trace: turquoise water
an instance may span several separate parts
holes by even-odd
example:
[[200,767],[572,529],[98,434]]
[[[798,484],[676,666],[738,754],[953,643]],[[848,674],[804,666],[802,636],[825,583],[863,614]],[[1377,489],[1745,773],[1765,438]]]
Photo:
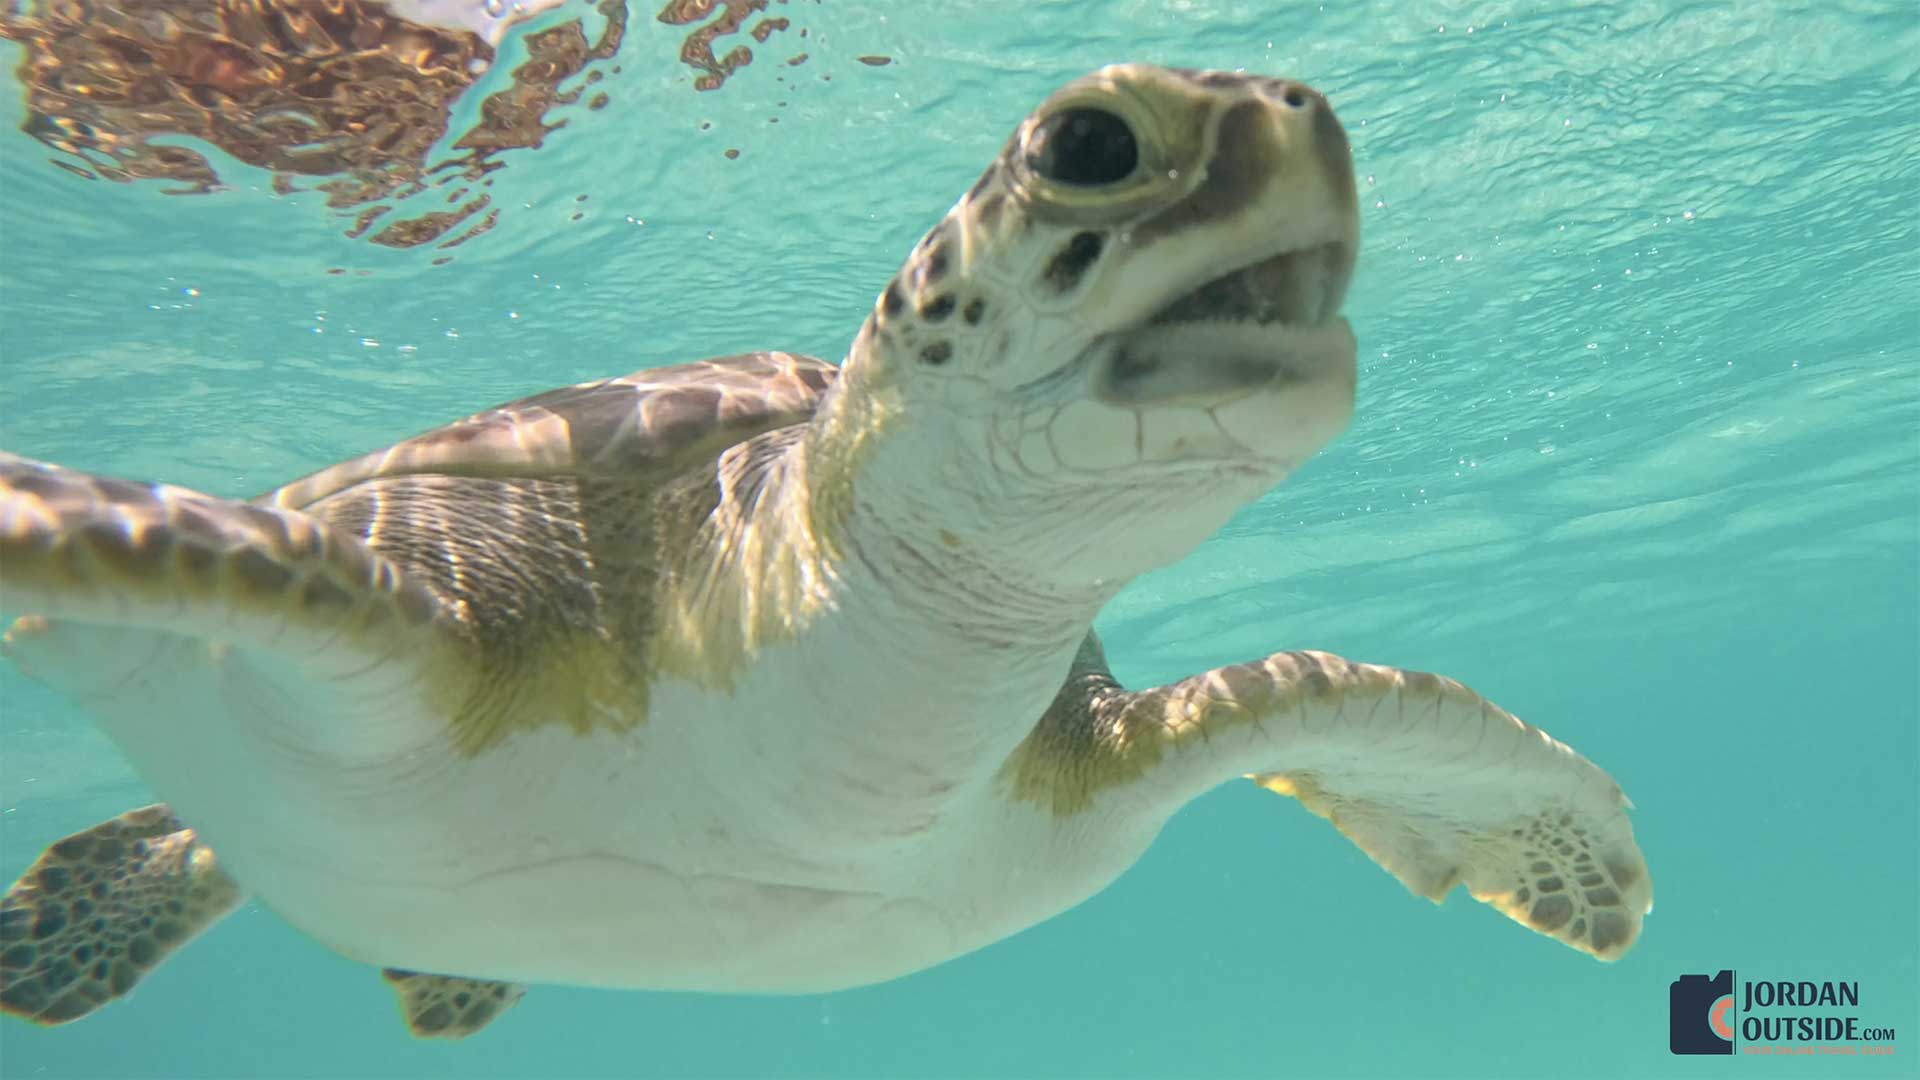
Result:
[[[22,134],[20,97],[0,91],[0,446],[38,458],[241,496],[482,406],[557,384],[706,355],[773,346],[836,357],[900,259],[1049,90],[1086,69],[1122,58],[1299,76],[1328,93],[1350,131],[1362,180],[1364,253],[1348,312],[1361,338],[1361,402],[1350,433],[1180,565],[1137,581],[1100,621],[1119,675],[1140,684],[1298,646],[1451,674],[1571,743],[1613,773],[1634,799],[1657,902],[1639,946],[1617,965],[1598,965],[1456,894],[1440,909],[1411,897],[1318,818],[1243,784],[1193,803],[1130,874],[1079,909],[979,953],[889,985],[815,998],[719,997],[538,988],[488,1031],[459,1045],[414,1043],[376,972],[335,957],[251,904],[172,959],[127,1000],[66,1029],[0,1026],[4,1076],[773,1076],[777,1075],[1920,1076],[1920,218],[1920,18],[1909,4],[1296,4],[1196,2],[774,6],[792,21],[717,92],[696,93],[677,55],[686,32],[637,7],[604,110],[575,110],[541,150],[511,152],[492,189],[501,223],[436,267],[437,249],[393,250],[352,239],[315,193],[274,196],[264,174],[207,152],[232,189],[203,197],[74,178]],[[10,670],[0,671],[0,875],[10,879],[57,837],[154,798],[78,710]],[[1678,1058],[1667,1052],[1668,983],[1725,967],[1752,978],[1856,980],[1862,1021],[1897,1028],[1890,1058]]]

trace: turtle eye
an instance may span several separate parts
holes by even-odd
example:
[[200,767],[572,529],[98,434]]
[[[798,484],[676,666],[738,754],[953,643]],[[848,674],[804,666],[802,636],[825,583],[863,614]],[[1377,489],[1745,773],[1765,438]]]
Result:
[[1030,134],[1025,149],[1027,166],[1036,174],[1051,181],[1076,186],[1098,186],[1116,183],[1131,176],[1138,166],[1139,154],[1135,135],[1125,121],[1113,113],[1093,107],[1067,108],[1041,121]]

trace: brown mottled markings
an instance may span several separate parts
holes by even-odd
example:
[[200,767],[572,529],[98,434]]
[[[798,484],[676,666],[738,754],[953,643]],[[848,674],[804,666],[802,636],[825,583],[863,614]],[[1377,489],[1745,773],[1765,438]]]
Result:
[[956,305],[955,298],[950,294],[941,294],[919,308],[918,313],[922,320],[935,323],[945,320],[953,311]]
[[173,951],[240,904],[243,892],[216,864],[212,852],[162,804],[128,812],[55,843],[0,897],[0,1011],[43,1024],[66,1024],[127,993]]
[[421,973],[389,968],[383,970],[383,977],[393,987],[409,1030],[417,1037],[457,1039],[473,1034],[520,1000],[527,988],[518,984]]
[[[219,499],[179,488],[118,482],[0,454],[0,557],[9,597],[23,607],[46,606],[58,615],[187,631],[196,626],[225,637],[271,627],[293,635],[284,646],[327,651],[342,634],[377,648],[407,648],[438,619],[436,600],[422,586],[401,580],[391,565],[353,537],[299,513]],[[329,601],[340,590],[355,600],[345,609]],[[304,606],[309,596],[323,603],[318,609]]]
[[985,302],[978,297],[968,302],[963,311],[963,318],[970,325],[978,325],[983,317],[985,309]]
[[1005,210],[1008,197],[1003,191],[995,191],[980,199],[971,206],[975,227],[984,231],[990,232],[998,228],[1000,218]]
[[1617,909],[1596,911],[1591,916],[1591,923],[1588,938],[1594,951],[1602,955],[1618,955],[1617,951],[1632,943],[1635,930],[1627,918]]
[[952,345],[946,341],[938,341],[922,348],[920,355],[921,362],[930,366],[941,366],[950,360],[952,355]]
[[945,277],[949,268],[949,258],[944,241],[936,243],[928,252],[920,266],[921,271],[920,278],[923,287],[935,286]]
[[1056,292],[1064,293],[1077,286],[1084,274],[1098,259],[1104,247],[1105,238],[1096,232],[1083,231],[1075,234],[1069,241],[1049,262],[1043,274],[1043,281]]
[[1530,924],[1544,932],[1550,932],[1558,929],[1569,921],[1574,911],[1573,901],[1564,895],[1542,897],[1534,901],[1530,914]]

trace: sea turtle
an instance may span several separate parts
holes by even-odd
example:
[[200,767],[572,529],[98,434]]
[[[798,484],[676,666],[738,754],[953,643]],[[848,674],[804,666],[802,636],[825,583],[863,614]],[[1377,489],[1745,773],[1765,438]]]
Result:
[[777,351],[709,360],[551,391],[470,417],[243,502],[7,457],[0,466],[0,584],[17,621],[7,642],[16,663],[87,707],[166,801],[58,841],[11,887],[0,910],[0,1004],[41,1023],[70,1021],[125,993],[162,958],[250,896],[339,953],[385,968],[418,1035],[473,1032],[535,982],[708,991],[812,992],[887,980],[979,948],[1072,907],[1123,873],[1182,804],[1241,775],[1326,817],[1415,893],[1438,901],[1458,883],[1522,923],[1605,960],[1624,953],[1650,905],[1650,883],[1616,783],[1583,757],[1450,679],[1293,651],[1136,692],[1112,679],[1090,623],[1129,578],[1179,558],[1340,432],[1352,411],[1356,344],[1340,309],[1357,251],[1357,196],[1347,138],[1324,97],[1297,81],[1126,64],[1074,80],[1043,103],[880,293],[841,366]]

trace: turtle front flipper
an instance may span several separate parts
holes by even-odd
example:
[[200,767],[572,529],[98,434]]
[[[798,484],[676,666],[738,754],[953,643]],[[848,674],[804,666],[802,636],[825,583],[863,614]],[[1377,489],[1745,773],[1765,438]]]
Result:
[[[203,824],[215,820],[199,793],[211,785],[227,791],[240,751],[235,732],[244,726],[285,746],[282,756],[316,753],[338,762],[388,760],[444,738],[445,720],[462,702],[473,657],[457,617],[424,580],[368,546],[358,535],[304,512],[229,500],[169,485],[125,482],[0,453],[0,607],[23,614],[0,640],[0,650],[28,674],[87,707],[103,728],[184,815]],[[156,770],[155,760],[185,763],[184,770]]]
[[1610,776],[1576,752],[1452,680],[1424,673],[1355,663],[1321,652],[1286,652],[1142,692],[1125,691],[1109,675],[1097,642],[1090,637],[1056,703],[1007,765],[1014,792],[1064,817],[1127,799],[1159,821],[1200,793],[1238,775],[1293,798],[1332,823],[1413,892],[1438,902],[1458,884],[1522,924],[1604,960],[1617,959],[1632,945],[1651,906],[1650,879],[1627,816],[1630,803]]
[[166,485],[129,482],[0,454],[0,603],[13,610],[92,623],[150,628],[190,636],[239,641],[293,657],[315,674],[356,672],[409,630],[428,627],[442,615],[436,597],[354,536],[298,511],[260,506]]
[[246,898],[242,889],[217,865],[213,852],[162,803],[131,811],[56,842],[10,887],[0,902],[0,1011],[46,1025],[74,1021],[124,994],[171,953],[238,906]]
[[382,974],[394,988],[410,1031],[418,1038],[463,1038],[480,1030],[502,1012],[516,1004],[525,993],[526,987],[520,984],[429,974],[389,968]]

